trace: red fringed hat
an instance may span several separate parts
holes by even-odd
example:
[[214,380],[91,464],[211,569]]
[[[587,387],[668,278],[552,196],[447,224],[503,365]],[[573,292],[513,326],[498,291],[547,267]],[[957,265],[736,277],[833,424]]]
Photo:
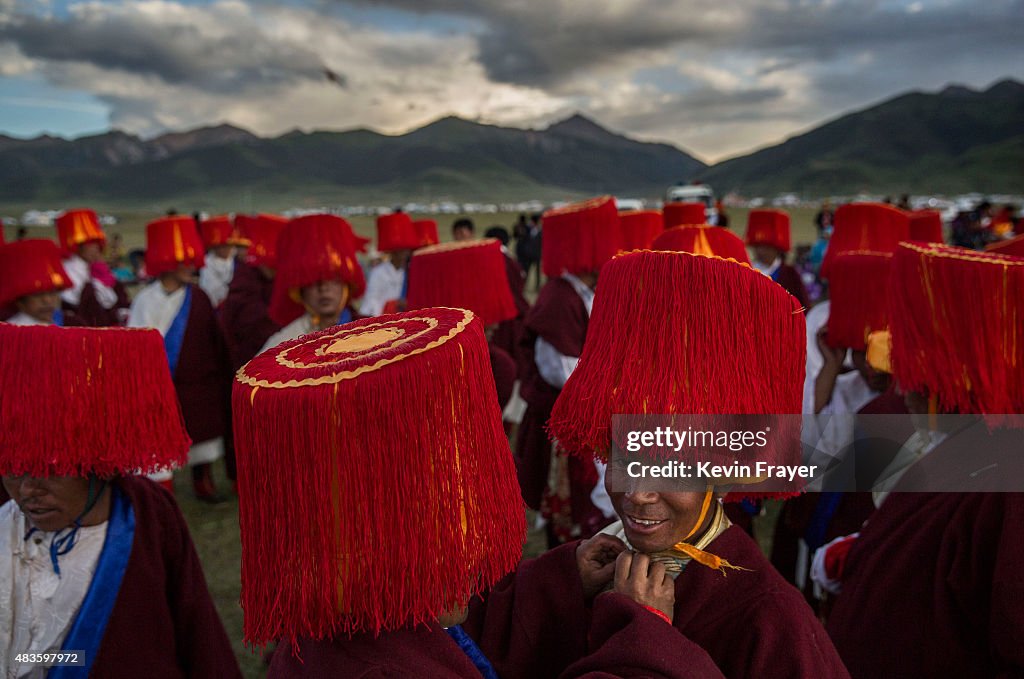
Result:
[[175,270],[180,265],[185,264],[201,268],[204,264],[204,248],[193,218],[189,216],[173,216],[159,219],[149,223],[146,230],[147,244],[145,259],[147,273],[152,277]]
[[421,246],[426,246],[435,245],[440,242],[438,234],[438,227],[435,220],[426,219],[412,222],[419,237]]
[[301,636],[318,639],[360,632],[379,633],[433,620],[493,585],[519,562],[525,533],[524,508],[498,405],[483,326],[469,311],[433,308],[362,320],[288,341],[256,357],[238,372],[233,397],[242,547],[242,601],[246,642],[257,645]]
[[[758,272],[733,260],[680,252],[640,251],[620,255],[603,268],[582,357],[558,398],[549,421],[549,432],[571,453],[607,458],[611,447],[612,415],[754,415],[797,414],[801,412],[806,346],[802,306],[780,286]],[[799,418],[778,422],[779,428],[791,427],[789,441],[799,441]],[[777,453],[782,459],[800,458],[799,444]]]
[[470,309],[487,326],[516,317],[517,311],[510,289],[500,242],[496,238],[448,243],[423,248],[410,260],[407,302],[409,309],[442,306]]
[[927,243],[943,243],[943,225],[941,215],[938,211],[925,209],[909,212],[909,240]]
[[360,298],[365,290],[365,281],[362,268],[356,258],[356,252],[360,243],[346,219],[328,214],[316,214],[297,218],[288,223],[282,231],[277,242],[278,267],[269,312],[271,319],[283,327],[303,314],[299,289],[322,280],[340,280],[349,286],[349,300]]
[[253,266],[266,266],[272,268],[277,268],[277,240],[281,231],[288,222],[286,218],[275,215],[260,214],[255,216],[236,215],[234,223],[243,238],[247,239],[250,243],[246,256],[246,262]]
[[621,235],[618,214],[614,199],[609,195],[549,210],[542,215],[543,246],[542,251],[542,269],[545,276],[555,278],[566,272],[574,274],[596,271],[620,250]]
[[160,333],[150,329],[92,328],[41,326],[18,327],[0,324],[0,354],[18,359],[0,362],[0,474],[38,477],[137,474],[185,464],[191,442],[185,430]]
[[891,311],[892,369],[902,390],[919,392],[936,398],[941,412],[977,413],[991,415],[1024,413],[1024,297],[1024,258],[944,246],[902,243],[894,255]]
[[55,223],[61,248],[67,253],[74,253],[82,244],[97,241],[102,247],[106,242],[106,236],[100,225],[96,212],[90,209],[73,209],[65,212],[56,218]]
[[749,265],[749,257],[742,240],[726,228],[714,226],[678,226],[665,231],[654,240],[651,249],[658,250],[681,252],[732,259]]
[[376,221],[377,235],[377,249],[381,252],[389,252],[408,249],[413,251],[422,245],[422,238],[408,213],[399,212],[390,214],[378,216]]
[[877,203],[851,203],[839,207],[834,214],[834,229],[820,269],[822,278],[829,278],[832,260],[840,253],[854,251],[893,252],[901,241],[910,240],[910,218],[909,213],[887,204]]
[[1024,234],[1013,238],[992,243],[987,246],[986,251],[1000,254],[1020,257],[1024,257]]
[[706,208],[703,203],[695,202],[672,202],[664,204],[662,211],[665,229],[670,229],[677,226],[684,225],[702,225],[707,223],[706,212]]
[[834,347],[844,347],[859,351],[867,350],[867,337],[871,332],[885,330],[889,325],[889,304],[891,296],[891,282],[892,254],[866,251],[840,253],[833,259],[830,277],[830,311],[827,334],[828,343]]
[[647,211],[632,211],[619,213],[619,219],[621,230],[621,248],[624,252],[639,249],[650,249],[655,238],[664,231],[663,215],[658,211],[649,210]]
[[43,239],[28,239],[0,245],[0,308],[24,296],[53,291],[58,291],[71,287],[72,284],[62,265],[61,254],[56,245],[51,241]]
[[785,211],[774,209],[754,209],[749,212],[746,236],[746,244],[751,246],[760,245],[765,245],[773,247],[784,253],[788,252],[791,248],[791,238],[790,217]]
[[225,215],[212,217],[200,223],[200,232],[206,249],[224,245],[236,245],[247,247],[252,244],[249,240],[242,237],[238,229],[234,226],[230,217]]

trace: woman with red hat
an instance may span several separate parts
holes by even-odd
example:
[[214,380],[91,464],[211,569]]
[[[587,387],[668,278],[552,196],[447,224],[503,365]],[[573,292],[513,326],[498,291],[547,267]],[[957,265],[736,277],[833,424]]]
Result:
[[278,239],[278,267],[269,311],[270,317],[283,328],[268,339],[261,351],[314,331],[349,322],[356,318],[350,303],[362,295],[365,287],[362,269],[356,258],[356,251],[363,244],[355,235],[349,223],[341,217],[327,214],[316,214],[296,218],[285,226]]
[[229,216],[216,216],[200,222],[200,231],[206,251],[203,267],[200,272],[199,285],[207,294],[215,308],[219,308],[226,297],[235,271],[237,247],[248,247],[249,242],[243,239],[233,226]]
[[103,250],[106,244],[106,236],[94,211],[87,209],[74,209],[65,212],[56,218],[55,222],[61,247],[66,254],[63,264],[72,283],[62,294],[63,306],[71,324],[96,327],[125,324],[129,303],[127,294],[122,284],[116,280],[103,258]]
[[[19,357],[0,364],[0,477],[12,499],[0,508],[0,677],[107,677],[232,678],[241,676],[229,642],[212,601],[186,523],[171,495],[138,474],[183,462],[189,446],[159,335],[152,330],[0,326],[0,355]],[[78,666],[45,668],[31,654],[62,653],[75,656]]]
[[396,212],[391,214],[378,216],[376,221],[377,233],[377,250],[388,255],[388,259],[375,267],[370,273],[366,286],[366,292],[360,305],[360,314],[368,317],[383,314],[386,307],[390,310],[403,310],[405,305],[406,279],[406,272],[412,252],[423,245],[423,238],[408,214],[401,212]]
[[790,218],[786,211],[771,209],[754,209],[749,212],[746,237],[746,245],[753,249],[754,255],[752,266],[778,283],[799,301],[806,311],[809,307],[809,300],[806,288],[798,271],[784,260],[791,247]]
[[[52,241],[41,239],[27,239],[7,244],[0,244],[0,318],[6,318],[5,322],[15,325],[63,325],[60,293],[73,285],[61,263],[59,250]],[[16,312],[8,317],[5,311],[9,309]]]
[[258,353],[270,337],[282,327],[269,316],[269,310],[277,267],[277,238],[288,220],[282,217],[262,214],[256,216],[236,215],[234,224],[244,242],[248,243],[245,254],[236,260],[227,296],[220,309],[220,315],[231,355],[232,369],[236,370]]
[[[128,325],[132,327],[156,328],[163,335],[167,357],[189,434],[194,443],[189,453],[195,492],[200,501],[220,502],[212,476],[212,463],[225,455],[225,436],[230,429],[229,418],[230,360],[222,331],[209,298],[194,282],[197,270],[203,265],[203,247],[193,219],[185,216],[171,216],[147,224],[146,269],[156,280],[140,291],[133,300]],[[170,487],[171,475],[167,469],[159,479]]]
[[542,271],[549,279],[525,319],[523,343],[527,373],[521,377],[521,395],[528,405],[519,429],[516,447],[518,472],[524,499],[531,508],[542,510],[548,522],[549,543],[555,544],[584,535],[591,535],[610,520],[613,511],[607,501],[592,502],[592,490],[599,487],[600,470],[592,461],[568,458],[551,443],[546,427],[554,402],[578,362],[582,352],[599,272],[602,266],[618,252],[621,234],[617,209],[613,198],[606,196],[552,210],[543,215],[544,242],[542,252]]

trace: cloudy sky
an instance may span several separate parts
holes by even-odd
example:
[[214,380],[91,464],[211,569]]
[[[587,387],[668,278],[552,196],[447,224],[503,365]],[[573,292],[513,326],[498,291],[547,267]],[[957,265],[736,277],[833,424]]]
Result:
[[69,137],[116,128],[144,135],[227,121],[267,136],[293,129],[346,129],[363,126],[398,134],[448,114],[504,125],[539,127],[579,110],[612,129],[638,138],[670,142],[710,162],[770,144],[835,116],[913,89],[936,90],[953,81],[981,89],[1006,76],[1024,80],[1024,0],[506,0],[0,0],[0,132],[25,137],[46,131]]

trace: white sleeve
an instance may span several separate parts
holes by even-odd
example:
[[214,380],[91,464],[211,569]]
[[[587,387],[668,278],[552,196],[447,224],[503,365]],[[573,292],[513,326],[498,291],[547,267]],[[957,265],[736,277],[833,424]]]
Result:
[[118,300],[116,291],[95,279],[92,279],[96,298],[100,305],[105,309],[110,309],[114,307]]
[[605,479],[607,464],[595,459],[594,463],[599,476],[596,484],[590,495],[591,503],[601,511],[606,518],[614,518],[616,514],[608,493],[605,486]]
[[385,274],[382,270],[382,265],[377,265],[370,273],[364,294],[359,307],[360,314],[364,316],[377,316],[381,314],[385,305],[389,300],[385,298],[388,292],[388,288]]
[[558,389],[562,388],[578,363],[579,358],[567,356],[560,353],[549,343],[542,338],[538,337],[535,343],[535,363],[542,378],[550,385]]

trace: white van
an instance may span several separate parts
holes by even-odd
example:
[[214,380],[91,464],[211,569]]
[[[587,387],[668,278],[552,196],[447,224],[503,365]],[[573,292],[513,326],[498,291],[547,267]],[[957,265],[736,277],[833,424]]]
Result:
[[713,191],[707,184],[678,184],[669,188],[666,193],[665,202],[699,202],[705,204],[706,218],[706,224],[717,225],[718,215],[715,205],[715,199]]

